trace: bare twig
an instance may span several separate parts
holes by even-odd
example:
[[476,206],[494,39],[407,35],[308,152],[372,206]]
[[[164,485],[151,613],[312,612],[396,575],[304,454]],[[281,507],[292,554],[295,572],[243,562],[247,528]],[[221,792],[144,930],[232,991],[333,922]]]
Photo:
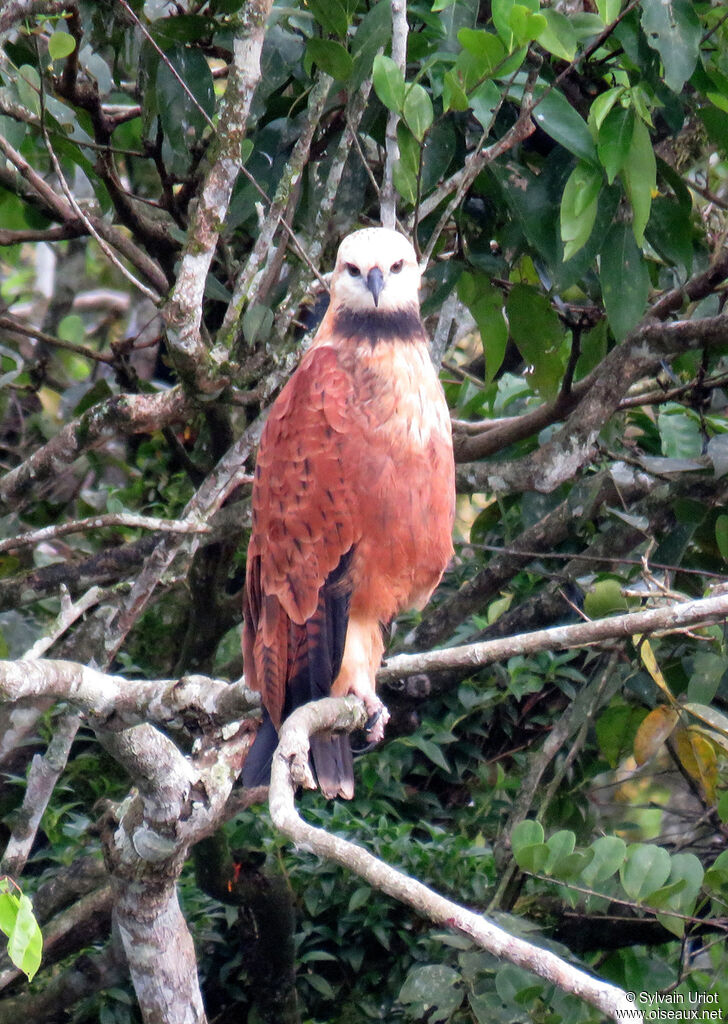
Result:
[[108,513],[77,520],[64,522],[25,533],[0,541],[0,553],[17,550],[21,548],[46,542],[65,535],[99,529],[114,528],[140,529],[181,534],[192,533],[210,533],[209,525],[198,521],[186,522],[182,520],[172,520],[129,513]]
[[363,705],[354,698],[329,699],[298,708],[284,723],[281,729],[279,746],[273,759],[269,801],[271,817],[277,828],[298,846],[309,849],[355,873],[373,887],[406,904],[428,920],[466,935],[480,947],[499,957],[532,971],[560,988],[590,1003],[621,1024],[629,1012],[631,1019],[641,1019],[621,989],[591,976],[548,951],[509,934],[482,916],[443,897],[428,887],[375,857],[360,846],[322,829],[311,826],[302,819],[296,810],[294,798],[296,785],[307,782],[310,734],[323,729],[349,729],[363,726],[366,716]]

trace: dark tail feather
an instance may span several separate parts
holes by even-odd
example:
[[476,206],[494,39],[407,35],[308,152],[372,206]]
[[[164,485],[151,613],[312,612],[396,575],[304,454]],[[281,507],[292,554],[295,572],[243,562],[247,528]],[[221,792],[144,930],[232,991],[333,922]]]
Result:
[[[312,760],[318,782],[323,794],[329,799],[339,796],[352,800],[354,792],[353,758],[348,734],[329,734],[311,736],[311,750]],[[268,714],[264,710],[264,718],[244,764],[242,774],[243,787],[249,788],[269,785],[273,754],[278,744],[278,734]]]
[[270,781],[271,764],[273,754],[278,744],[278,734],[268,713],[264,710],[262,723],[257,733],[256,737],[243,765],[242,782],[245,788],[268,785]]
[[325,797],[329,800],[339,795],[346,799],[352,799],[354,794],[353,760],[349,734],[318,734],[311,737],[311,751],[313,763],[320,788]]

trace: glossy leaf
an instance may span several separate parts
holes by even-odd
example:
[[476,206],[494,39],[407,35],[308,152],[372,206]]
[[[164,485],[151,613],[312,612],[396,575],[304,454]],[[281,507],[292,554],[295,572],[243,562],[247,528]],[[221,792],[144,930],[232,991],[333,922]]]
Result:
[[402,110],[403,116],[408,126],[417,140],[422,142],[433,121],[434,113],[431,99],[424,87],[415,82],[407,91],[405,96]]
[[532,819],[527,819],[515,825],[511,833],[511,846],[514,854],[524,847],[543,843],[544,839],[544,833],[542,825],[539,822]]
[[608,578],[597,581],[589,590],[585,596],[584,603],[584,611],[590,618],[597,619],[613,614],[626,611],[628,607],[626,599],[622,593],[622,587],[619,580]]
[[715,532],[716,542],[721,555],[724,561],[728,562],[728,515],[722,514],[717,517],[715,525]]
[[63,59],[73,53],[76,47],[76,39],[69,33],[64,31],[56,30],[51,35],[48,40],[48,48],[49,54],[53,60],[58,60]]
[[562,94],[556,91],[536,95],[535,99],[539,101],[534,110],[533,118],[547,134],[566,149],[582,160],[591,163],[597,161],[597,152],[587,124],[581,116]]
[[611,88],[600,94],[595,98],[591,106],[588,119],[588,123],[598,132],[604,120],[616,103],[624,93],[623,87],[619,86]]
[[463,48],[480,61],[483,69],[482,74],[491,74],[499,68],[506,54],[503,44],[499,38],[491,32],[466,28],[462,28],[458,33],[457,37]]
[[307,7],[313,14],[316,20],[326,32],[332,33],[342,38],[346,36],[348,25],[348,18],[346,10],[340,0],[307,0]]
[[611,184],[622,169],[628,157],[633,137],[635,116],[632,108],[625,108],[619,105],[613,108],[605,117],[599,129],[598,138],[598,155],[607,175],[607,180]]
[[641,318],[645,310],[650,284],[648,272],[641,250],[637,247],[631,225],[624,223],[615,223],[608,233],[601,250],[600,261],[600,277],[603,298],[612,331],[617,340],[622,340]]
[[386,108],[396,113],[402,113],[405,98],[405,83],[404,76],[400,68],[391,58],[379,53],[374,59],[373,68],[373,83],[376,94]]
[[597,216],[599,195],[602,185],[602,175],[599,169],[590,164],[580,162],[573,170],[565,185],[560,212],[560,228],[564,249],[563,259],[567,260],[574,256],[586,243],[590,236]]
[[623,163],[621,171],[625,186],[633,211],[633,234],[638,245],[642,245],[645,230],[649,217],[653,195],[656,190],[656,160],[649,132],[647,128],[641,120],[635,119],[630,146]]
[[700,23],[691,0],[641,0],[641,23],[649,45],[659,52],[664,66],[664,80],[670,89],[678,93],[696,68],[702,32]]
[[627,852],[627,846],[623,839],[617,836],[602,836],[593,842],[590,847],[593,852],[593,858],[580,874],[586,886],[593,887],[610,878],[620,869],[626,858]]
[[460,981],[460,974],[451,967],[441,964],[415,966],[411,969],[400,990],[398,1000],[411,1008],[411,1012],[419,1019],[425,1017],[432,1022],[441,1022],[449,1020],[462,1003],[465,993]]
[[469,103],[474,115],[479,122],[484,132],[489,131],[497,109],[501,101],[501,92],[494,81],[485,81],[469,95]]
[[307,57],[310,62],[316,64],[320,69],[337,81],[346,82],[350,77],[353,71],[353,59],[342,44],[333,40],[316,38],[309,39],[306,47]]
[[556,392],[563,370],[563,359],[560,351],[564,338],[564,329],[546,297],[529,286],[517,284],[511,290],[506,303],[506,312],[512,338],[528,365],[527,374],[533,385],[541,393],[551,396]]
[[545,20],[546,24],[544,29],[536,36],[536,41],[547,51],[564,60],[569,61],[573,60],[577,47],[577,39],[569,18],[557,11],[549,8],[545,8],[541,11],[541,15]]
[[636,900],[643,899],[664,884],[669,876],[671,868],[670,855],[665,849],[653,844],[633,844],[628,849],[626,859],[620,869],[620,880],[625,891],[630,898]]
[[[0,930],[8,937],[7,954],[13,964],[27,976],[30,982],[40,966],[43,944],[42,935],[33,911],[32,903],[26,894],[0,890]],[[7,891],[7,882],[2,882],[2,887]]]

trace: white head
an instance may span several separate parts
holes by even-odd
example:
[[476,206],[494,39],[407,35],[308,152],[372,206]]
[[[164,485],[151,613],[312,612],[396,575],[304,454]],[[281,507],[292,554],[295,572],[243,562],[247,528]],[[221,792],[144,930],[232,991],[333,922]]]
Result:
[[353,312],[371,312],[377,309],[385,313],[419,306],[418,296],[421,274],[414,249],[406,237],[396,231],[385,228],[368,228],[351,233],[341,242],[331,282],[331,303],[334,308],[342,307]]

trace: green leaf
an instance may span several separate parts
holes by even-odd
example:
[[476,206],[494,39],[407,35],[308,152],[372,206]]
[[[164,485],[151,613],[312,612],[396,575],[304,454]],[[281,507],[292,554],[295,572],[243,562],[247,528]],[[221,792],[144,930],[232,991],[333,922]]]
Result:
[[690,415],[683,406],[677,403],[669,403],[659,411],[657,422],[661,445],[662,455],[668,458],[683,459],[697,458],[702,453],[703,439],[700,424],[697,419]]
[[511,846],[515,856],[523,848],[537,844],[543,844],[544,840],[544,833],[542,825],[538,821],[531,819],[527,819],[516,824],[511,832]]
[[693,225],[690,213],[679,201],[667,196],[658,196],[651,204],[650,215],[645,234],[650,244],[665,262],[683,268],[687,276],[691,272],[693,260]]
[[659,52],[663,63],[665,84],[678,94],[687,80],[692,75],[698,61],[702,31],[701,24],[691,0],[642,0],[641,24],[649,45]]
[[459,30],[457,37],[463,48],[480,61],[482,65],[481,77],[486,74],[491,74],[497,70],[505,58],[505,49],[500,39],[495,35],[484,30],[471,29],[466,27]]
[[443,80],[443,110],[445,113],[450,110],[463,111],[469,109],[469,102],[468,97],[455,71],[452,69],[444,73]]
[[620,760],[627,752],[631,752],[634,735],[646,713],[642,710],[620,703],[615,703],[608,708],[598,717],[596,725],[596,735],[600,751],[611,767],[616,767]]
[[728,515],[722,514],[717,517],[715,524],[715,534],[717,546],[724,561],[728,562]]
[[370,77],[374,61],[379,50],[386,46],[391,36],[391,6],[388,0],[380,0],[362,19],[352,39],[350,49],[354,62],[354,71],[348,86],[350,90],[358,89],[366,78]]
[[[498,34],[509,52],[517,46],[524,46],[543,29],[543,20],[539,14],[538,28],[535,34],[529,38],[521,39],[516,39],[516,31],[528,33],[529,15],[535,15],[539,8],[539,0],[523,0],[522,4],[514,0],[492,0],[491,8],[493,23]],[[515,7],[519,9],[514,14]]]
[[213,80],[209,65],[200,50],[179,46],[175,46],[166,53],[164,61],[160,60],[157,71],[156,86],[159,115],[164,132],[163,157],[171,163],[175,172],[185,173],[190,163],[190,150],[193,139],[204,131],[214,111],[215,99]]
[[551,874],[556,864],[561,860],[571,855],[574,850],[576,838],[574,833],[569,830],[560,830],[551,835],[546,843],[549,852],[548,858],[544,867],[546,873]]
[[77,344],[82,344],[85,337],[85,330],[82,318],[77,314],[70,314],[62,318],[58,325],[57,331],[58,337],[62,340]]
[[617,101],[624,92],[623,87],[619,86],[610,89],[596,97],[591,106],[588,118],[588,123],[594,127],[598,133],[604,120]]
[[585,245],[590,236],[597,216],[599,195],[602,185],[602,175],[599,169],[590,164],[580,162],[574,169],[567,180],[564,190],[560,211],[560,223],[561,237],[564,244],[564,261],[568,260]]
[[613,334],[618,341],[622,340],[638,322],[644,313],[650,286],[648,271],[641,250],[637,247],[631,225],[624,223],[615,223],[607,234],[600,256],[600,277],[603,299]]
[[0,892],[0,929],[8,938],[7,953],[13,964],[27,975],[29,982],[33,978],[41,962],[42,950],[42,935],[34,915],[31,900],[24,894],[18,894],[7,892]]
[[396,113],[402,113],[405,97],[405,83],[404,76],[400,68],[391,58],[379,53],[374,59],[373,68],[373,83],[376,94],[386,108]]
[[417,199],[417,179],[419,168],[421,152],[421,147],[408,128],[400,121],[397,128],[398,143],[400,155],[393,168],[393,182],[400,195],[413,206]]
[[[697,899],[704,881],[704,871],[700,861],[693,853],[678,853],[671,856],[671,870],[667,887],[652,894],[650,901],[653,905],[665,909],[670,909],[689,916],[694,915]],[[683,935],[686,922],[669,914],[658,914],[658,919],[665,927],[679,938]]]
[[25,64],[18,69],[18,76],[16,80],[16,86],[21,103],[31,112],[40,115],[41,111],[40,96],[40,78],[38,72],[33,66]]
[[725,737],[728,737],[728,715],[725,714],[710,706],[694,702],[689,702],[684,705],[685,710],[687,711],[700,721],[709,726]]
[[601,17],[605,24],[609,24],[616,20],[620,12],[622,4],[622,0],[596,0],[597,9]]
[[417,140],[421,142],[432,124],[434,115],[432,102],[429,95],[423,86],[415,82],[406,92],[402,111],[405,122]]
[[273,322],[273,313],[269,308],[259,303],[255,303],[247,308],[242,319],[242,326],[243,334],[248,345],[252,346],[259,337],[264,336],[269,332]]
[[653,844],[633,844],[628,848],[626,860],[620,869],[620,880],[625,891],[631,899],[638,900],[660,888],[670,875],[671,865],[670,855],[665,849]]
[[465,993],[459,972],[448,966],[441,964],[434,965],[419,965],[411,969],[399,993],[398,1001],[412,1007],[410,1014],[415,1019],[426,1019],[434,1024],[449,1020],[462,1003]]
[[48,40],[48,46],[49,54],[53,60],[58,60],[63,59],[71,54],[76,49],[76,41],[74,37],[66,31],[57,30],[52,33]]
[[346,36],[349,20],[345,9],[340,0],[307,0],[307,7],[311,12],[318,23],[326,31],[334,34],[342,38]]
[[504,316],[502,292],[492,285],[486,275],[465,273],[458,283],[458,296],[467,306],[476,321],[484,352],[486,368],[486,382],[490,384],[500,369],[505,355],[508,339],[508,325]]
[[549,52],[567,61],[573,60],[577,47],[577,38],[570,21],[566,16],[549,8],[541,10],[541,16],[545,19],[546,25],[536,38],[536,42]]
[[511,289],[506,304],[506,310],[511,336],[528,366],[527,375],[536,391],[550,398],[556,393],[564,368],[563,357],[561,351],[565,335],[563,328],[547,297],[528,285],[517,284]]
[[[597,163],[597,152],[588,125],[581,116],[560,92],[553,90],[545,94],[533,111],[533,117],[540,127],[552,138],[570,152],[585,162]],[[540,99],[537,91],[535,99]]]
[[653,194],[656,190],[656,160],[648,128],[641,120],[635,119],[631,143],[622,168],[622,176],[633,211],[633,234],[638,245],[642,245],[645,230],[649,217]]
[[470,94],[469,103],[474,115],[485,133],[490,129],[497,109],[501,101],[501,92],[495,82],[490,80],[483,83]]
[[351,75],[354,67],[353,59],[343,45],[337,41],[317,38],[310,38],[306,47],[307,58],[324,72],[339,82],[347,82]]
[[597,146],[599,158],[606,172],[609,185],[613,182],[616,176],[622,169],[628,157],[633,137],[635,118],[633,109],[617,106],[606,115],[599,129]]
[[524,4],[514,3],[509,16],[509,20],[513,33],[514,39],[517,45],[524,46],[537,38],[546,29],[546,20],[542,13],[532,13]]

